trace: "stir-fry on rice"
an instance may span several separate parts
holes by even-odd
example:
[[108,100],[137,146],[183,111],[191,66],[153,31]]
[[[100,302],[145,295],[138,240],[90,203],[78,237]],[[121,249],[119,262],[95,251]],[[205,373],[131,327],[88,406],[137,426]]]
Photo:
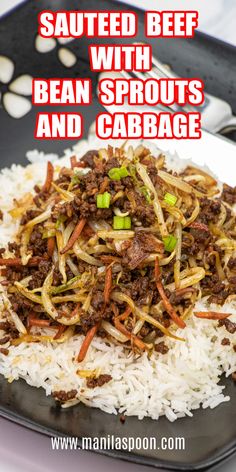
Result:
[[[12,187],[7,197],[3,195],[2,249],[0,258],[2,294],[0,357],[0,372],[10,380],[22,377],[31,385],[42,386],[64,404],[79,401],[111,412],[122,411],[129,415],[158,417],[164,413],[171,421],[186,414],[200,405],[212,407],[227,399],[222,393],[223,387],[218,385],[221,373],[229,375],[235,372],[236,320],[234,303],[236,283],[236,221],[233,206],[236,202],[236,191],[226,185],[221,190],[217,181],[206,172],[191,165],[178,172],[169,169],[162,154],[156,157],[143,145],[87,151],[79,160],[76,155],[55,164],[48,162],[45,180],[41,182],[41,169],[38,163],[25,169],[18,167],[3,172],[0,180],[6,184],[12,179]],[[11,194],[15,197],[13,204]]]

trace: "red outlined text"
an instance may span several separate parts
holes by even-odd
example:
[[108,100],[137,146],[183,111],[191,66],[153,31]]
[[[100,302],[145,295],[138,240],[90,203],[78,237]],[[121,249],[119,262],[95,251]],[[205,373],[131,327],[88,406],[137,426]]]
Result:
[[124,70],[129,71],[147,71],[151,70],[152,64],[151,55],[152,57],[152,49],[150,45],[131,45],[127,44],[117,45],[90,45],[89,49],[90,67],[92,71],[120,71]]
[[102,105],[124,105],[124,103],[128,103],[128,105],[143,105],[154,106],[158,104],[162,104],[167,106],[172,105],[175,103],[179,105],[189,104],[194,106],[201,105],[204,101],[204,95],[203,91],[204,85],[202,81],[196,78],[188,79],[181,78],[173,79],[166,78],[156,79],[151,78],[144,80],[140,79],[106,78],[99,81],[99,100]]
[[92,100],[92,86],[91,79],[88,78],[84,79],[71,79],[53,78],[49,79],[39,78],[34,78],[32,86],[32,101],[33,105],[87,105],[91,104]]
[[145,37],[163,37],[176,38],[181,37],[190,38],[194,36],[194,31],[198,26],[198,11],[147,11],[145,14]]
[[49,140],[56,139],[78,139],[82,137],[83,131],[83,119],[80,113],[66,113],[39,113],[37,114],[35,131],[34,136],[35,139]]
[[51,37],[64,38],[72,37],[79,38],[83,36],[104,38],[111,37],[134,37],[137,33],[137,25],[138,21],[136,13],[131,11],[101,11],[97,10],[85,11],[70,11],[62,10],[58,11],[44,10],[38,16],[38,21],[39,25],[38,32],[40,36],[47,38]]
[[160,113],[116,113],[112,114],[108,113],[100,113],[96,119],[96,133],[99,138],[104,140],[109,139],[160,139],[197,139],[201,138],[200,121],[200,113],[173,113],[162,112]]

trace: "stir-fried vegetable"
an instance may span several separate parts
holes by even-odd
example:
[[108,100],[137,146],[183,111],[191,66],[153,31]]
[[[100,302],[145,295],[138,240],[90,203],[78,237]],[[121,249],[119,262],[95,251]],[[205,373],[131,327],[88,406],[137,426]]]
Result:
[[113,180],[119,180],[123,178],[128,176],[129,174],[127,168],[122,166],[123,167],[117,168],[112,168],[108,173],[109,178]]
[[110,299],[110,295],[112,287],[112,267],[110,266],[108,266],[106,270],[105,280],[104,295],[104,300],[105,304],[108,304]]
[[60,316],[53,304],[51,300],[50,295],[53,278],[53,271],[52,269],[46,278],[42,288],[42,303],[44,307],[45,311],[53,320],[57,321],[62,324],[67,325],[73,325],[79,322],[80,318],[80,314],[76,314],[70,317]]
[[97,202],[97,208],[103,209],[108,208],[110,207],[111,195],[109,192],[105,192],[105,193],[97,195],[97,199],[96,204]]
[[157,159],[142,144],[135,149],[125,144],[119,148],[112,148],[88,151],[79,162],[75,156],[71,157],[69,167],[54,167],[48,162],[45,182],[35,187],[36,194],[28,193],[18,200],[14,200],[14,207],[9,212],[19,226],[15,241],[9,244],[5,252],[1,249],[0,266],[4,314],[19,333],[17,340],[10,337],[10,343],[17,345],[23,342],[65,342],[72,336],[86,333],[78,355],[78,363],[83,361],[94,337],[98,335],[107,336],[108,341],[118,343],[140,355],[146,351],[151,355],[160,335],[178,342],[185,340],[174,333],[177,328],[184,329],[190,316],[194,313],[196,319],[225,320],[232,315],[219,310],[194,311],[195,303],[202,297],[207,297],[210,303],[222,305],[235,297],[236,237],[236,218],[232,207],[236,200],[236,191],[225,186],[221,195],[216,180],[205,172],[190,166],[180,172],[169,171],[162,154]]
[[175,205],[177,201],[177,197],[175,195],[171,194],[168,191],[164,196],[164,200],[167,204],[171,206],[175,206]]
[[42,191],[45,192],[49,192],[53,179],[54,168],[51,162],[49,161],[47,165],[47,171],[46,180],[42,188]]
[[70,250],[78,239],[86,223],[86,219],[82,218],[77,224],[68,242],[64,248],[64,249],[61,250],[61,254],[64,254]]
[[156,257],[155,266],[155,276],[157,289],[162,299],[164,305],[171,318],[172,318],[176,325],[183,329],[186,325],[184,321],[176,314],[176,312],[171,304],[168,299],[165,292],[161,281],[160,274],[159,260]]
[[227,313],[208,311],[210,312],[195,312],[194,314],[197,318],[213,320],[222,320],[226,319],[232,315],[231,313]]
[[171,235],[168,236],[163,238],[164,245],[165,251],[170,252],[171,252],[175,249],[177,242],[177,238],[175,236]]
[[118,230],[123,230],[121,229],[127,230],[131,228],[131,218],[128,216],[114,216],[113,219],[113,229]]
[[148,174],[144,166],[139,163],[136,167],[137,171],[146,187],[147,187],[153,196],[153,205],[154,209],[160,228],[160,232],[163,237],[167,236],[168,233],[165,222],[164,217],[160,203],[157,193],[157,192]]
[[100,323],[97,323],[95,326],[90,329],[85,337],[85,338],[80,349],[79,356],[78,354],[77,360],[78,362],[82,362],[84,359],[86,355],[90,345],[96,333],[99,328]]

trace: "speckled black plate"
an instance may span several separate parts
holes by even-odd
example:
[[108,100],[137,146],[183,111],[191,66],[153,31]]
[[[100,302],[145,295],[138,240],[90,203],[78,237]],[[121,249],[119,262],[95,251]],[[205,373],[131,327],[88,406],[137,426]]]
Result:
[[[44,434],[67,435],[80,437],[87,436],[91,437],[113,435],[121,437],[131,436],[136,437],[186,437],[186,451],[137,450],[132,453],[115,450],[105,451],[106,454],[138,463],[173,470],[204,470],[224,460],[236,451],[236,386],[229,380],[225,381],[226,391],[231,397],[231,401],[223,404],[213,410],[197,410],[192,418],[185,418],[172,423],[163,418],[156,422],[148,418],[141,421],[134,417],[127,418],[125,424],[121,424],[118,417],[82,405],[76,406],[68,410],[61,410],[50,397],[46,397],[43,390],[30,387],[23,381],[14,382],[10,384],[0,376],[0,415]],[[78,61],[72,70],[64,68],[57,58],[58,45],[54,50],[46,54],[38,54],[34,48],[34,40],[37,28],[37,14],[39,10],[48,9],[98,9],[111,10],[129,9],[125,6],[106,0],[44,0],[31,0],[25,3],[10,15],[0,19],[0,53],[13,59],[15,66],[14,78],[24,73],[28,73],[36,77],[64,77],[79,76],[92,78],[95,90],[97,75],[89,71],[87,48],[88,42],[86,38],[68,43],[67,47],[76,53]],[[198,33],[193,40],[178,39],[152,40],[154,53],[162,60],[172,65],[175,71],[183,76],[201,76],[205,82],[207,91],[228,101],[236,114],[236,49]],[[73,142],[57,141],[36,142],[33,137],[36,109],[20,120],[15,120],[9,117],[4,109],[0,107],[0,149],[1,167],[15,163],[26,164],[25,153],[28,149],[38,148],[45,151],[60,152],[66,147],[70,146]],[[84,112],[86,131],[101,108],[95,98],[92,107],[79,107],[79,111]],[[143,13],[138,11],[139,20],[139,33],[138,40],[143,40]],[[6,93],[7,86],[0,86],[1,94]]]

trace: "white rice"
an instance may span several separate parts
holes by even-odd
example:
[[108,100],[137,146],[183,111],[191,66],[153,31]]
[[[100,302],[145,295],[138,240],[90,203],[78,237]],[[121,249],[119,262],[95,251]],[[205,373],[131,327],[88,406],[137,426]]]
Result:
[[[121,346],[110,345],[99,338],[94,339],[85,360],[79,366],[75,359],[83,340],[83,336],[75,337],[63,344],[47,343],[23,343],[15,347],[10,347],[8,356],[0,355],[0,373],[6,377],[9,382],[22,378],[30,385],[44,388],[47,395],[54,391],[76,389],[78,393],[78,400],[92,407],[97,407],[106,412],[116,414],[134,415],[141,419],[147,416],[157,420],[163,414],[172,422],[180,417],[193,415],[192,411],[199,408],[214,408],[221,403],[231,399],[224,395],[224,387],[219,382],[223,373],[227,376],[236,371],[236,356],[233,348],[236,344],[236,334],[229,334],[224,327],[218,328],[217,322],[198,319],[193,316],[187,320],[186,330],[177,330],[177,335],[184,337],[186,342],[175,341],[167,338],[165,342],[169,348],[168,353],[164,355],[154,352],[149,360],[146,354],[139,357],[130,354]],[[32,190],[33,186],[44,181],[47,159],[53,160],[55,165],[65,165],[69,160],[72,150],[67,150],[64,157],[58,162],[56,154],[44,155],[35,150],[27,154],[32,163],[25,168],[14,164],[11,169],[4,169],[0,175],[0,207],[4,212],[4,219],[0,226],[0,246],[6,245],[13,237],[18,226],[6,212],[12,208],[12,200],[19,197]],[[78,369],[83,370],[99,369],[101,374],[111,374],[112,380],[103,386],[90,389],[86,387],[86,379],[82,378],[76,373]],[[73,153],[80,157],[89,149],[97,147],[100,143],[92,137],[89,141],[82,141],[73,148]],[[232,303],[221,308],[211,305],[212,310],[234,313],[231,320],[236,322],[236,307]],[[196,309],[202,311],[210,307],[202,301],[197,303]],[[221,342],[226,336],[230,341],[230,345],[222,346]],[[172,159],[171,166],[178,164]]]

